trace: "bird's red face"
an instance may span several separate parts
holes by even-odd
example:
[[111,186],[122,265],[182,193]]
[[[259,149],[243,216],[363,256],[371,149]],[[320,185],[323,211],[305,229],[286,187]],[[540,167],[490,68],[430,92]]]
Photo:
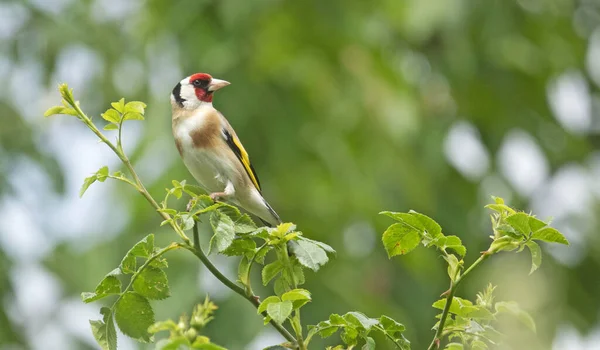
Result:
[[204,73],[196,73],[184,79],[176,85],[172,92],[172,100],[181,107],[188,108],[197,108],[203,103],[212,103],[213,93],[221,88],[230,84],[229,82],[222,80],[213,78],[211,75]]

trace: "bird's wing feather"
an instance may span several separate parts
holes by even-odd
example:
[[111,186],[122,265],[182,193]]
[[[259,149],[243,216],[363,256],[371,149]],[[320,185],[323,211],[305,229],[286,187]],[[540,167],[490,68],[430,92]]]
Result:
[[250,161],[249,155],[241,143],[235,132],[225,119],[223,130],[223,135],[226,142],[229,147],[234,153],[243,166],[255,187],[260,191],[260,183],[257,175]]

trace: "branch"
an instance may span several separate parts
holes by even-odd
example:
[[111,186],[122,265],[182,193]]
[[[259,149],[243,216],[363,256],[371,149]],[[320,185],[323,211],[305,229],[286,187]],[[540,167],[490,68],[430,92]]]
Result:
[[492,254],[485,251],[469,268],[453,282],[451,281],[449,289],[447,293],[446,302],[436,333],[428,349],[429,350],[434,350],[439,349],[441,340],[443,336],[443,332],[445,323],[447,319],[452,302],[457,288],[462,280],[476,267]]

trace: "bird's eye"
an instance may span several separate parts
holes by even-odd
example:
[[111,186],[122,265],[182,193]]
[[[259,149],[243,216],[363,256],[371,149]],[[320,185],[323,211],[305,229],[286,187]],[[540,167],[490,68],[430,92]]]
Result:
[[192,84],[196,87],[203,87],[207,85],[208,81],[206,80],[197,79],[192,82]]

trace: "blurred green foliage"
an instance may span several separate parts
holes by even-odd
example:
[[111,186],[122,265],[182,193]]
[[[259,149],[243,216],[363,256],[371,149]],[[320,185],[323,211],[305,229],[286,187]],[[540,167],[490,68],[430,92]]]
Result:
[[[426,347],[432,337],[431,322],[437,311],[430,305],[446,287],[445,264],[436,252],[419,248],[411,255],[389,261],[379,239],[388,222],[375,214],[382,210],[406,211],[410,208],[436,218],[447,234],[457,235],[470,249],[464,261],[473,261],[487,246],[490,225],[482,208],[491,193],[505,197],[516,207],[542,206],[574,244],[546,255],[543,267],[530,277],[527,256],[502,255],[482,266],[462,287],[462,294],[470,299],[491,280],[500,300],[515,300],[537,320],[537,335],[508,322],[502,331],[510,334],[512,348],[548,349],[566,325],[586,334],[598,328],[600,313],[598,193],[594,175],[598,175],[598,58],[591,53],[600,19],[600,6],[592,0],[493,0],[482,2],[454,0],[361,1],[357,0],[307,1],[200,1],[34,0],[0,3],[0,79],[0,191],[2,208],[25,207],[27,226],[21,218],[3,216],[0,231],[0,344],[37,344],[44,339],[46,324],[54,325],[67,336],[71,348],[94,348],[90,340],[64,325],[62,309],[83,290],[93,290],[98,279],[113,268],[135,242],[152,231],[162,246],[168,240],[156,214],[139,198],[119,185],[109,187],[111,203],[95,203],[91,197],[75,202],[90,206],[79,235],[62,234],[82,219],[63,211],[59,218],[49,216],[54,206],[75,200],[83,179],[70,176],[78,165],[88,175],[99,166],[65,161],[58,144],[72,148],[86,131],[67,122],[46,122],[40,115],[57,100],[55,85],[64,80],[76,89],[89,114],[99,117],[108,103],[121,97],[148,102],[143,130],[132,130],[138,140],[126,145],[134,163],[145,166],[141,176],[159,198],[172,179],[192,179],[180,161],[171,138],[169,92],[179,79],[201,70],[233,83],[216,95],[214,105],[228,117],[251,156],[266,197],[285,221],[295,221],[307,236],[329,243],[339,255],[317,274],[307,273],[305,287],[312,291],[313,301],[303,309],[303,323],[315,324],[333,314],[358,309],[370,315],[389,315],[402,322],[415,350]],[[203,300],[207,290],[220,308],[216,318],[203,331],[212,341],[232,349],[245,348],[264,327],[247,302],[216,289],[194,258],[174,253],[168,272],[173,297],[156,305],[156,319],[174,318]],[[454,167],[447,151],[448,134],[460,121],[475,129],[488,159],[483,171],[471,177]],[[34,318],[20,309],[18,275],[31,265],[39,266],[60,284],[52,304]],[[546,171],[542,180],[523,192],[510,175],[540,171],[535,162],[503,167],[503,149],[515,130],[527,136],[541,152]],[[584,95],[592,121],[579,131],[559,120],[551,93],[555,83],[565,77],[578,77],[573,104]],[[127,213],[120,221],[105,215],[107,206],[120,205]],[[40,238],[15,247],[11,242],[32,234],[35,226]],[[31,169],[43,173],[24,189],[18,178],[29,179]],[[42,252],[27,261],[18,258],[34,247]],[[107,234],[109,221],[120,222],[119,232]],[[569,180],[560,195],[555,194],[563,178]],[[73,134],[57,134],[59,124]],[[570,171],[582,175],[574,178],[562,176]]]

